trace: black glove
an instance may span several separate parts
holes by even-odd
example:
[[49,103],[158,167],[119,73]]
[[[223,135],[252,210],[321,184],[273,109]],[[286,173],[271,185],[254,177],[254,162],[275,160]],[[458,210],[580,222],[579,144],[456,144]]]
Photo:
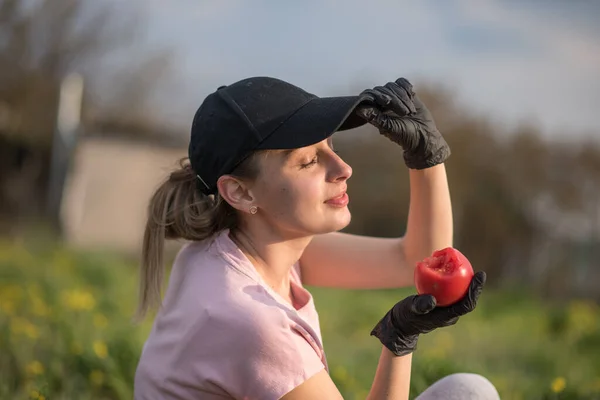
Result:
[[404,160],[408,168],[415,169],[425,169],[444,162],[451,154],[450,148],[438,130],[431,114],[413,90],[412,86],[409,81],[401,77],[395,82],[390,82],[385,85],[363,91],[361,95],[369,99],[371,104],[364,104],[356,108],[356,114],[378,128],[381,134],[404,148]]
[[378,323],[370,334],[376,337],[393,353],[398,356],[406,355],[416,350],[417,343],[419,335],[426,333],[438,328],[454,325],[460,317],[474,310],[486,280],[486,273],[482,271],[476,273],[471,281],[469,288],[465,296],[456,303],[446,307],[436,307],[435,298],[431,295],[412,295],[394,305]]

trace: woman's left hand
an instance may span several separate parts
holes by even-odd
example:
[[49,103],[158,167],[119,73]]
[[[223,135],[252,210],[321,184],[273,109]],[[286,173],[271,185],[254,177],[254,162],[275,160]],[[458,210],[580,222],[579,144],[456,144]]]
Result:
[[376,337],[394,354],[398,356],[406,355],[415,351],[420,334],[425,334],[439,328],[447,327],[456,324],[460,317],[474,311],[486,281],[486,273],[479,270],[473,277],[466,293],[461,300],[449,306],[437,307],[435,298],[431,295],[426,294],[420,295],[411,295],[395,304],[377,324],[370,334]]
[[372,104],[364,104],[356,108],[356,114],[378,128],[380,133],[404,148],[404,158],[406,166],[412,169],[425,169],[444,162],[451,154],[450,148],[437,128],[432,116],[429,111],[413,90],[412,84],[404,78],[400,78],[394,82],[390,82],[385,85],[363,91],[361,95],[370,99]]

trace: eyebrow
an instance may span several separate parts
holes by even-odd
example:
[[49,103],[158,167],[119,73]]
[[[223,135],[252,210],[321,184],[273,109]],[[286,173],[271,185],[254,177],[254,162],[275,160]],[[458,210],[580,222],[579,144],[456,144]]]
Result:
[[290,157],[296,149],[277,149],[275,150],[270,150],[274,153],[278,155],[283,162],[287,162],[290,158]]
[[[294,149],[282,149],[272,150],[283,156],[284,160],[288,160],[292,154],[298,151],[300,149],[296,148],[292,148]],[[334,150],[333,139],[330,135],[327,139],[328,146],[333,150]]]
[[283,149],[279,150],[280,154],[284,154],[283,155],[285,159],[289,158],[296,149]]

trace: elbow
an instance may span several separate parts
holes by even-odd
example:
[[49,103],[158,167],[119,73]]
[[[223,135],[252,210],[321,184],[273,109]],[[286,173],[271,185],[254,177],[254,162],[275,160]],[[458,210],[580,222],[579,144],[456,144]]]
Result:
[[438,240],[423,240],[419,243],[415,243],[408,240],[402,240],[402,247],[403,257],[407,264],[412,268],[413,270],[417,263],[430,256],[436,251],[449,247],[453,247],[452,235],[446,238],[435,238]]

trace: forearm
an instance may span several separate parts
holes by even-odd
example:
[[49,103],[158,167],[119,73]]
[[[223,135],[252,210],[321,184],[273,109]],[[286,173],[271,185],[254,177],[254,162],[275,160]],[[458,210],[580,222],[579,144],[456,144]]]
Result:
[[367,400],[376,400],[385,399],[404,400],[409,398],[409,394],[412,360],[412,353],[404,356],[396,356],[383,345],[379,361],[374,380],[370,391]]
[[431,255],[435,250],[451,246],[453,242],[453,220],[451,202],[445,166],[444,164],[439,164],[433,167],[421,170],[409,169],[410,189],[410,201],[407,228],[406,233],[402,241],[405,259],[409,265],[413,266],[422,259]]

